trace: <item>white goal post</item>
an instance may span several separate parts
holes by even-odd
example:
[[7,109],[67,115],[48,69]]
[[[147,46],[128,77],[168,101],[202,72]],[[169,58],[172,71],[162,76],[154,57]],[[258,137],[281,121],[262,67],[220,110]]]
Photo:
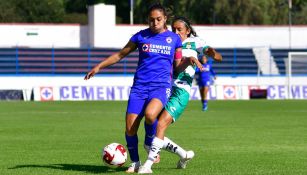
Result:
[[307,52],[289,52],[288,55],[288,61],[285,60],[285,65],[287,77],[288,95],[288,99],[292,99],[292,86],[294,82],[292,80],[293,76],[307,76]]

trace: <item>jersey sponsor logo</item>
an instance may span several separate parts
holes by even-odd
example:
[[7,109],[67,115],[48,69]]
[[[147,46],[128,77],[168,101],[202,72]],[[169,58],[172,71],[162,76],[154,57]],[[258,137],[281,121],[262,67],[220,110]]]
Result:
[[150,44],[143,44],[142,49],[144,52],[149,52]]
[[43,101],[52,101],[53,99],[53,87],[40,87],[40,100]]
[[142,46],[142,50],[145,52],[156,53],[160,54],[171,55],[171,48],[173,47],[163,45],[153,44],[143,44]]
[[166,42],[170,44],[172,42],[172,38],[171,37],[167,37],[166,40]]

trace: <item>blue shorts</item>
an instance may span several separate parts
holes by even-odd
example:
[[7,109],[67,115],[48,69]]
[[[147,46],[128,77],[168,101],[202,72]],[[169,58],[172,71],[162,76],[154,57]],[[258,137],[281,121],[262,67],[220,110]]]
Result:
[[133,86],[131,89],[128,102],[127,111],[125,111],[129,114],[134,113],[132,114],[137,114],[142,117],[144,116],[144,112],[148,104],[153,98],[157,98],[158,99],[162,102],[163,106],[164,107],[167,102],[169,97],[171,93],[171,89],[167,87],[157,87],[137,86]]
[[211,80],[209,79],[203,79],[198,81],[198,86],[200,87],[204,87],[212,85],[211,84]]

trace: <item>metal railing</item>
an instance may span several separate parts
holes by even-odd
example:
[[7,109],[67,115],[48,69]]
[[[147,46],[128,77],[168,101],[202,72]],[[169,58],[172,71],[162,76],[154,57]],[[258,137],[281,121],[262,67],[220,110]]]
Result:
[[[119,49],[93,48],[90,47],[77,49],[65,48],[0,48],[0,75],[13,74],[19,75],[30,74],[48,74],[52,75],[59,74],[83,74],[87,72],[95,65],[107,57],[119,51]],[[244,49],[246,48],[231,48],[229,49],[216,49],[223,55],[223,61],[220,63],[212,62],[215,73],[229,76],[250,75],[257,75],[258,67],[252,48]],[[134,51],[118,63],[113,65],[108,68],[102,70],[100,74],[134,74],[138,61],[138,52]],[[287,55],[289,50],[285,49],[276,49],[271,51],[282,76],[285,72],[285,68],[283,60]]]

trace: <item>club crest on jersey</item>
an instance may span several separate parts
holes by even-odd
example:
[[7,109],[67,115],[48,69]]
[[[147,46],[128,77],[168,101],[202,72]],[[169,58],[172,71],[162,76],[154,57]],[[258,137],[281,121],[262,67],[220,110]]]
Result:
[[149,52],[150,44],[143,44],[142,49],[144,52]]
[[171,37],[167,37],[166,39],[167,43],[171,44],[170,43],[172,42],[172,38]]
[[187,49],[191,49],[192,47],[190,42],[188,42],[186,46]]

